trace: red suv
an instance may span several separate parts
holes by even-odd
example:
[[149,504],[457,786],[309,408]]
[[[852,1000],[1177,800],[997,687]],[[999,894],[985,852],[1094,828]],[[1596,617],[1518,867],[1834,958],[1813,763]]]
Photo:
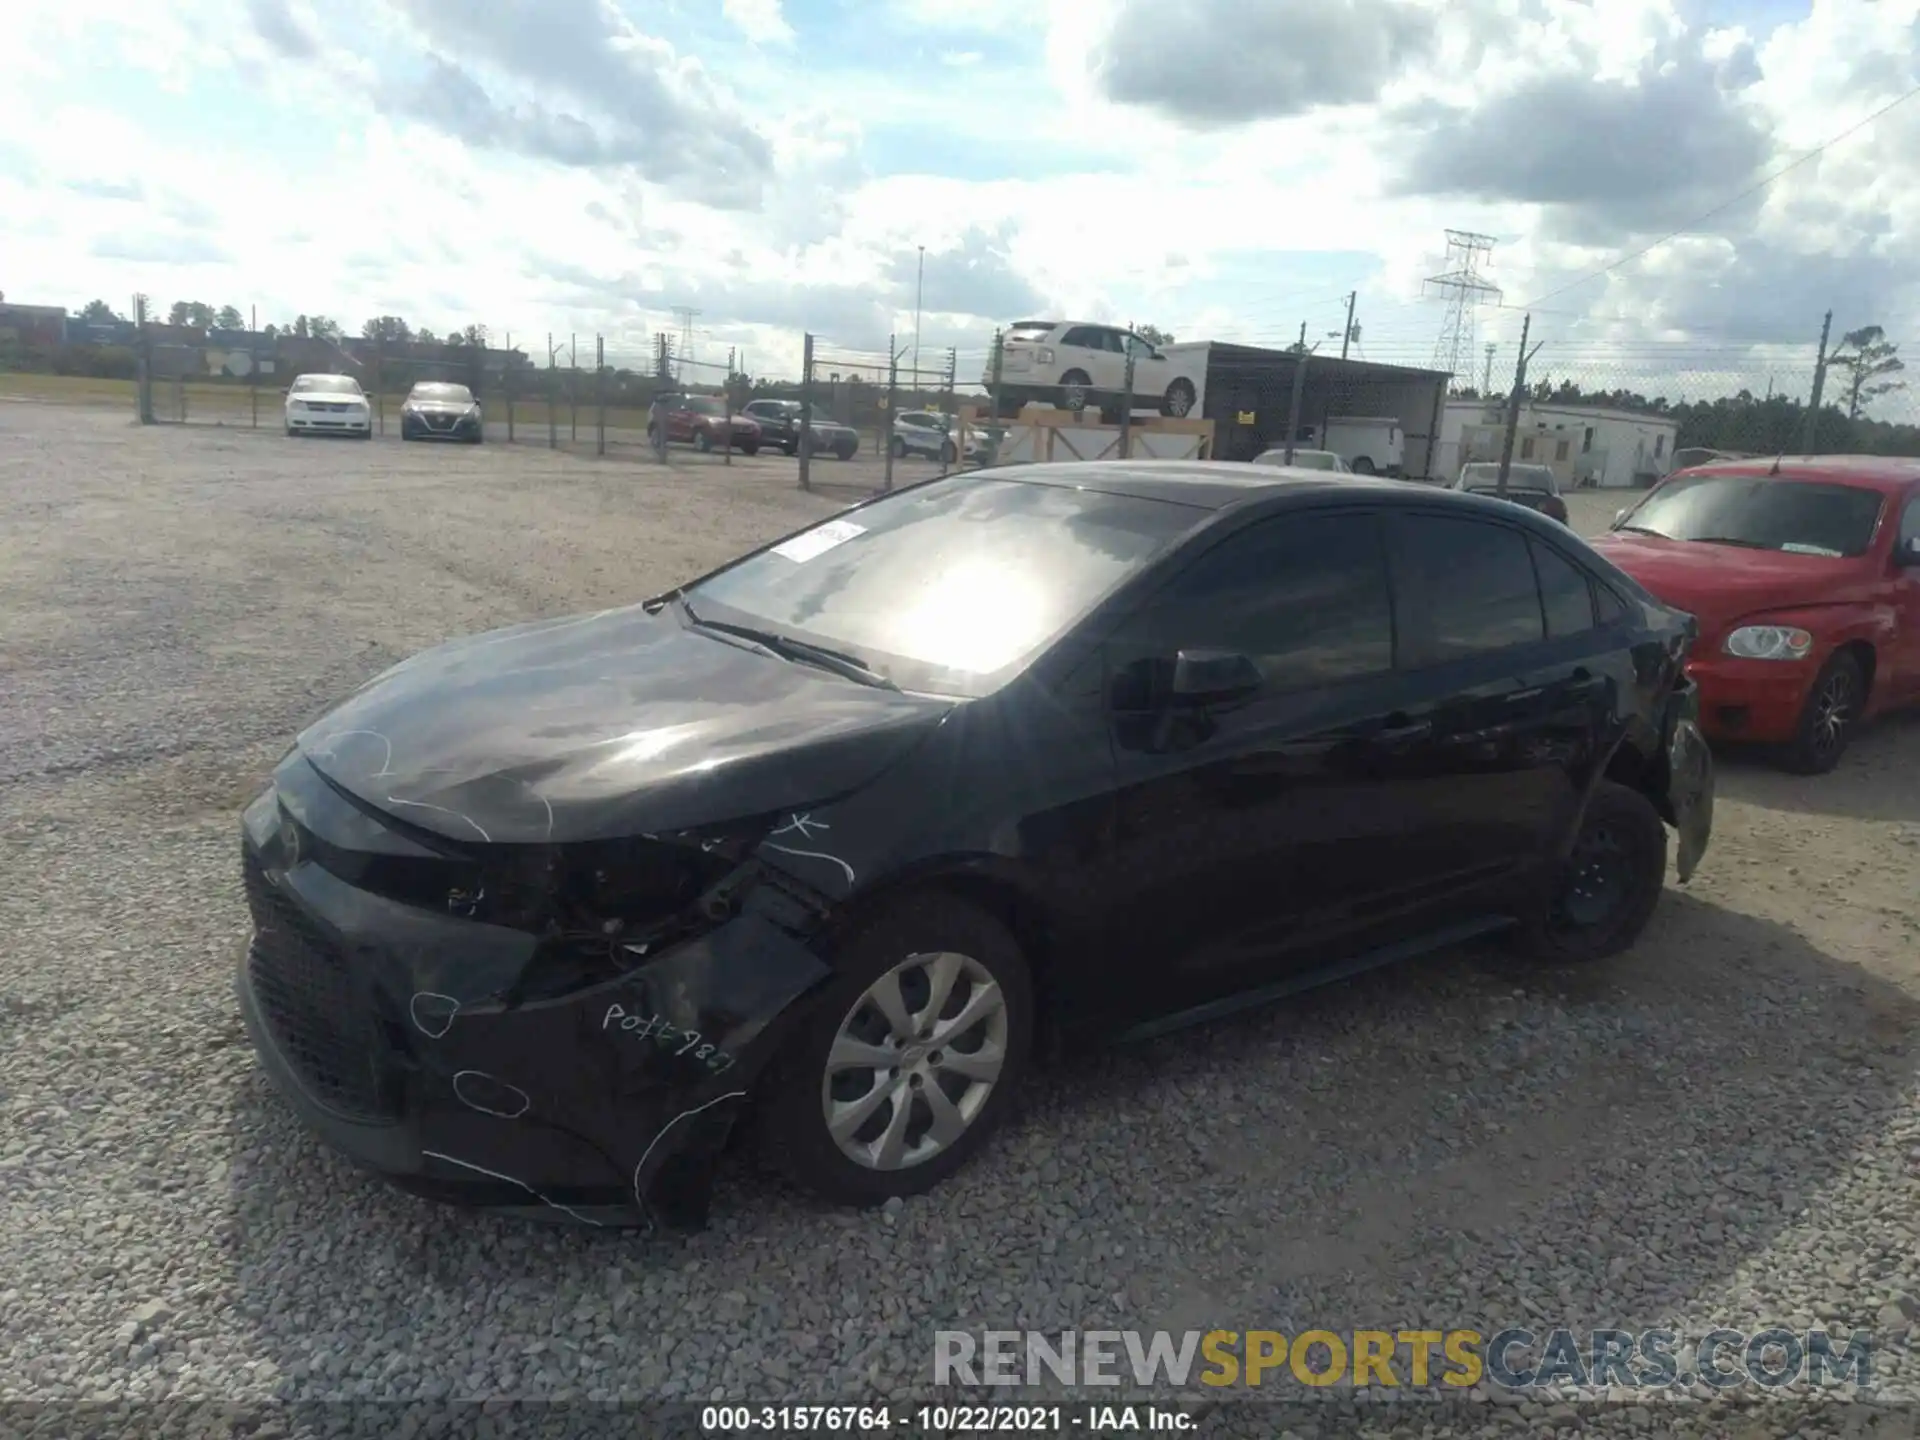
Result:
[[[727,406],[719,397],[673,394],[657,397],[649,412],[647,432],[650,442],[658,443],[662,432],[667,443],[690,443],[703,452],[725,447],[728,423]],[[761,428],[751,417],[737,414],[731,417],[732,449],[748,456],[755,454],[761,443]]]
[[1874,456],[1825,456],[1717,463],[1675,473],[1620,515],[1595,547],[1662,601],[1695,614],[1701,627],[1688,667],[1699,688],[1702,726],[1711,737],[1778,744],[1790,769],[1819,774],[1835,767],[1856,724],[1878,713],[1920,701],[1920,461]]

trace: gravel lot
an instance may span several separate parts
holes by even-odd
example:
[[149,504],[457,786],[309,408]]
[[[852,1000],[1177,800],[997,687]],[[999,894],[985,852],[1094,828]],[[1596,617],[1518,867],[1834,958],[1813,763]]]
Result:
[[[733,1160],[709,1231],[695,1236],[588,1233],[480,1218],[409,1199],[350,1169],[297,1127],[253,1064],[228,989],[247,928],[236,866],[235,815],[301,723],[370,673],[454,633],[633,600],[854,498],[797,492],[790,461],[614,465],[533,448],[444,449],[131,426],[118,414],[0,403],[0,1257],[0,1399],[530,1396],[850,1399],[926,1393],[935,1328],[1502,1328],[1508,1324],[1876,1327],[1876,1380],[1909,1407],[1771,1402],[1735,1417],[1668,1399],[1579,1413],[1589,1433],[1912,1434],[1920,1372],[1903,1339],[1920,1295],[1920,722],[1888,723],[1821,781],[1723,760],[1716,842],[1692,887],[1672,890],[1636,952],[1593,974],[1541,974],[1479,949],[1448,954],[1149,1046],[1075,1061],[1046,1074],[1018,1123],[958,1182],[889,1214],[830,1213]],[[1573,1411],[1311,1406],[1284,1418],[1296,1433],[1546,1433]],[[1279,1434],[1280,1414],[1217,1416],[1218,1433]],[[1597,529],[1616,502],[1578,495],[1579,523]]]

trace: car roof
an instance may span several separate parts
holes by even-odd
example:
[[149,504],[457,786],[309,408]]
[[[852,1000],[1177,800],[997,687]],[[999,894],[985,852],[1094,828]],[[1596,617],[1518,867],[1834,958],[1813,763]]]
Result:
[[1920,481],[1920,459],[1869,455],[1759,457],[1710,463],[1674,472],[1674,476],[1727,476],[1771,479],[1786,482],[1836,482],[1876,489],[1888,494],[1898,494]]
[[1426,503],[1481,511],[1507,519],[1531,514],[1508,503],[1415,481],[1370,477],[1297,467],[1263,466],[1233,462],[1140,459],[1031,464],[997,468],[981,472],[982,478],[1058,486],[1177,503],[1209,511],[1283,497],[1305,498],[1325,495],[1398,504]]

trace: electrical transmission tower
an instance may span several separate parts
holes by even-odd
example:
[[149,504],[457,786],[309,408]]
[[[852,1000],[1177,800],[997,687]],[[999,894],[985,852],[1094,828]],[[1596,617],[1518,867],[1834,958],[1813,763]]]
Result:
[[679,323],[678,340],[675,352],[681,368],[679,375],[680,384],[686,383],[684,368],[694,364],[693,322],[701,312],[693,307],[673,307],[672,313]]
[[1462,362],[1471,363],[1475,340],[1475,312],[1478,305],[1499,299],[1502,291],[1484,277],[1497,237],[1452,229],[1446,231],[1447,249],[1444,272],[1424,281],[1423,292],[1441,298],[1446,304],[1446,317],[1433,354],[1433,368],[1459,376]]

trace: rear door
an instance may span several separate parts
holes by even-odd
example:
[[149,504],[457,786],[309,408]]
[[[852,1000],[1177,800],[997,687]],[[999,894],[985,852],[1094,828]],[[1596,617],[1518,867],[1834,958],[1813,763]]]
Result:
[[[1370,509],[1281,516],[1248,526],[1202,554],[1121,623],[1106,644],[1109,716],[1117,773],[1109,945],[1133,957],[1134,972],[1165,981],[1112,999],[1138,1016],[1183,1009],[1261,985],[1324,957],[1376,926],[1381,912],[1435,880],[1409,865],[1403,772],[1414,760],[1403,679],[1394,670],[1394,622],[1380,521]],[[1227,649],[1253,658],[1264,679],[1260,691],[1241,703],[1196,709],[1173,708],[1166,691],[1180,649]],[[1431,866],[1439,848],[1421,843],[1416,850]]]
[[1402,661],[1421,696],[1412,719],[1426,727],[1417,800],[1417,832],[1437,850],[1420,863],[1449,886],[1446,910],[1481,912],[1503,891],[1528,877],[1564,835],[1633,678],[1630,659],[1613,634],[1598,627],[1592,577],[1565,552],[1521,527],[1485,518],[1412,510],[1394,515],[1389,531]]

